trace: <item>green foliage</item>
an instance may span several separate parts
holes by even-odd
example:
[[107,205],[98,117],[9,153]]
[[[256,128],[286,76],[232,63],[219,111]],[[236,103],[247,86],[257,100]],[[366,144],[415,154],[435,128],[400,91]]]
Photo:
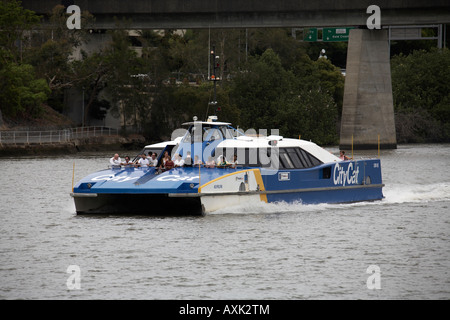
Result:
[[34,68],[30,65],[24,64],[20,65],[15,63],[9,63],[0,70],[0,103],[4,115],[13,117],[19,114],[24,115],[25,113],[32,116],[37,116],[41,113],[40,105],[47,100],[50,90],[45,80],[43,79],[36,79],[34,76]]
[[235,77],[231,94],[233,101],[241,110],[240,125],[245,128],[264,129],[280,129],[280,134],[289,137],[296,137],[300,135],[304,138],[311,139],[320,144],[331,144],[337,141],[336,125],[337,117],[337,108],[332,96],[328,91],[334,91],[334,86],[320,79],[324,76],[320,71],[326,74],[328,64],[324,62],[313,62],[307,57],[300,61],[297,66],[299,72],[296,74],[283,68],[279,57],[272,49],[267,49],[259,59],[251,59],[247,69]]
[[394,106],[397,117],[396,121],[397,125],[398,140],[403,141],[415,142],[438,141],[450,141],[450,133],[448,129],[450,122],[450,49],[434,49],[430,51],[415,51],[408,56],[400,55],[393,58],[391,63]]
[[[24,44],[23,43],[26,39],[25,34],[27,30],[31,30],[33,26],[39,23],[40,17],[33,12],[22,8],[20,2],[15,0],[2,0],[0,3],[0,48],[3,48],[0,52],[0,60],[12,60],[16,62],[20,60],[21,53],[20,51]],[[20,41],[20,45],[16,45],[16,41]]]
[[26,42],[25,31],[29,30],[39,22],[40,18],[31,11],[23,9],[18,1],[12,0],[0,1],[0,104],[3,115],[13,117],[18,115],[25,116],[38,116],[41,112],[41,104],[46,101],[50,93],[50,90],[45,80],[37,77],[33,65],[21,63],[22,57],[22,49]]

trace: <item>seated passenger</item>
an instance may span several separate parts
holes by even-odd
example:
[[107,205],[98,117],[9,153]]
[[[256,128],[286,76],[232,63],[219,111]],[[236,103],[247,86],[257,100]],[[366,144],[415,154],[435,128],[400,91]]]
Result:
[[203,164],[201,160],[200,160],[198,155],[195,155],[194,160],[194,166],[201,166]]
[[190,151],[187,151],[186,156],[184,160],[185,167],[186,166],[192,166],[192,162],[191,153]]
[[152,153],[151,158],[149,161],[150,162],[150,166],[152,167],[156,167],[158,163],[157,155],[156,153]]
[[168,159],[170,159],[170,157],[167,151],[165,151],[160,165],[159,168],[160,171],[164,171],[165,169],[165,164]]
[[126,167],[130,167],[134,165],[135,164],[131,161],[129,156],[126,156],[125,158],[125,162],[122,163],[122,165]]
[[116,153],[110,160],[110,165],[115,167],[119,166],[120,167],[122,162],[121,157],[120,159],[119,154]]
[[228,163],[223,155],[220,155],[217,160],[217,166],[220,167],[226,167],[230,165]]
[[164,167],[164,171],[171,170],[173,167],[174,169],[174,163],[170,157],[168,157],[165,162]]
[[181,156],[182,155],[176,154],[175,156],[174,167],[183,167],[185,163]]
[[233,157],[233,161],[230,162],[230,166],[233,168],[236,168],[238,164],[237,156],[236,153]]
[[205,167],[209,168],[213,168],[215,167],[215,163],[214,159],[210,156],[208,159],[208,161],[206,161],[205,166]]
[[139,159],[137,164],[136,166],[144,167],[148,167],[149,165],[149,161],[146,156],[144,152],[141,156],[141,159]]

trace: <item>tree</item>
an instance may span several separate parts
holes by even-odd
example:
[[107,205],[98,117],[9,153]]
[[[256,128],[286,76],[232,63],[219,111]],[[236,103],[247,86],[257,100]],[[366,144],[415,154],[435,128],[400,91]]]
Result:
[[40,105],[47,100],[50,90],[45,80],[43,79],[36,79],[33,66],[26,64],[9,63],[0,70],[0,106],[2,106],[2,110],[6,116],[14,117],[18,115],[25,116],[25,114],[32,116],[36,116],[40,115]]
[[[22,63],[24,43],[28,38],[29,30],[39,22],[40,18],[31,11],[23,9],[18,1],[12,0],[0,1],[0,105],[5,116],[14,117],[20,115],[36,116],[40,114],[40,105],[47,100],[50,90],[45,80],[37,77],[33,65]],[[18,41],[19,45],[15,45]]]
[[327,70],[322,66],[318,66],[306,56],[302,62],[303,66],[300,70],[307,71],[300,75],[286,69],[282,66],[280,57],[271,49],[267,49],[259,59],[250,58],[248,68],[235,77],[231,92],[233,103],[237,105],[241,113],[241,123],[244,128],[265,129],[279,129],[282,135],[290,137],[297,137],[301,135],[305,138],[313,139],[316,143],[327,144],[336,143],[337,139],[336,127],[337,115],[337,108],[332,96],[328,90],[332,86],[324,82],[320,82],[320,70]]
[[407,56],[401,54],[392,58],[391,64],[394,105],[396,116],[396,125],[399,142],[450,141],[450,49],[433,49],[429,51],[415,51]]
[[[16,63],[22,60],[22,52],[25,42],[29,40],[30,30],[40,22],[40,17],[33,12],[22,7],[19,1],[15,0],[2,0],[0,3],[0,57],[1,63],[11,62],[11,61]],[[18,41],[19,45],[15,45]]]

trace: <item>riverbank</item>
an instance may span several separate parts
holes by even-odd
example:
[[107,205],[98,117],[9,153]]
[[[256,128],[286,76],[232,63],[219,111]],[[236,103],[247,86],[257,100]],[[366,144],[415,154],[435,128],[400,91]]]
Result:
[[130,135],[126,137],[119,136],[105,136],[77,139],[67,142],[39,144],[6,144],[0,145],[0,157],[33,156],[40,156],[70,154],[87,151],[104,151],[115,150],[119,151],[128,150],[140,150],[146,143],[145,138],[140,135]]

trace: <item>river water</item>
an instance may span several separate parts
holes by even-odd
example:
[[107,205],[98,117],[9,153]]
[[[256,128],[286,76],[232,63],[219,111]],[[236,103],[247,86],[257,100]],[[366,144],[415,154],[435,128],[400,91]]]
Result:
[[[450,170],[450,145],[402,145],[396,150],[382,151],[381,156],[385,199],[379,202],[335,205],[267,204],[234,207],[201,217],[169,217],[117,216],[95,217],[77,216],[70,193],[75,162],[75,181],[92,172],[105,168],[112,153],[86,153],[56,157],[0,158],[0,299],[340,299],[450,299]],[[369,156],[368,152],[355,152],[355,158]],[[336,148],[328,148],[332,153],[339,153]],[[159,204],[149,203],[149,208]]]

